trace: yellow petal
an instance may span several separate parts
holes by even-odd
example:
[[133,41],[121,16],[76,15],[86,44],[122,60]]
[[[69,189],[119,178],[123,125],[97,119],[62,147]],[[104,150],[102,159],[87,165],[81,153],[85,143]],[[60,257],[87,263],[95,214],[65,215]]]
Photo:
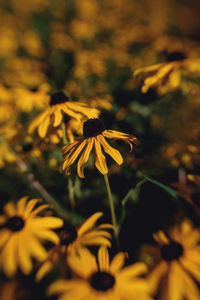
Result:
[[12,232],[10,230],[6,229],[2,229],[0,232],[0,248],[4,246],[5,246],[6,243],[9,239],[12,234]]
[[79,177],[83,178],[85,177],[84,174],[84,166],[88,160],[89,156],[93,146],[94,142],[94,138],[88,138],[88,140],[87,145],[80,158],[79,159],[77,166],[77,170]]
[[73,271],[78,275],[83,278],[89,278],[93,272],[97,271],[98,269],[95,256],[86,248],[80,248],[78,252],[78,255],[75,253],[70,254],[67,261]]
[[63,167],[63,171],[67,172],[69,167],[73,164],[79,155],[80,153],[83,149],[87,142],[87,139],[84,139],[81,143],[77,145],[75,149],[71,150],[69,153],[65,158],[63,162],[62,169]]
[[12,235],[8,242],[6,244],[1,253],[0,257],[0,261],[2,265],[2,267],[7,277],[11,277],[14,276],[17,270],[17,259],[16,255],[17,251],[16,250],[16,246],[18,235],[14,234],[16,235]]
[[17,212],[18,214],[22,214],[24,212],[26,205],[26,201],[27,203],[28,196],[26,196],[22,198],[18,201],[17,206]]
[[123,267],[126,255],[125,253],[121,252],[116,255],[115,256],[112,260],[110,266],[110,271],[114,274],[118,273],[122,268]]
[[101,148],[101,146],[98,140],[95,137],[94,141],[95,153],[96,158],[95,165],[100,172],[105,175],[106,174],[108,173],[108,169],[107,168],[105,156],[103,154]]
[[17,254],[19,262],[19,265],[23,273],[27,275],[31,272],[33,266],[32,264],[31,255],[29,250],[29,246],[27,242],[26,235],[22,233],[19,236],[19,241],[18,245]]
[[101,246],[98,252],[98,260],[100,271],[109,271],[109,254],[107,248],[105,246]]
[[45,111],[35,118],[31,123],[28,128],[28,132],[29,134],[33,133],[33,132],[43,121],[49,114],[49,109]]
[[55,127],[59,126],[62,121],[63,117],[63,115],[60,109],[58,108],[57,107],[54,111],[54,121],[53,126]]
[[4,207],[3,209],[6,215],[9,215],[7,216],[12,217],[14,215],[16,215],[17,211],[15,206],[13,202],[8,202]]
[[168,264],[164,261],[162,261],[156,266],[154,268],[149,274],[147,277],[147,280],[150,286],[151,293],[154,295],[156,292],[160,283],[160,282],[166,273],[167,273],[168,269]]
[[33,235],[29,234],[27,240],[27,242],[29,246],[29,250],[33,257],[37,259],[39,261],[44,261],[47,257],[47,253],[43,246],[40,243],[37,238],[36,239]]
[[33,231],[34,233],[39,239],[46,240],[50,241],[55,244],[58,244],[60,240],[58,235],[54,232],[49,230],[43,230],[45,229],[39,230],[35,230],[35,232],[33,227],[32,233]]
[[79,288],[85,281],[77,279],[67,280],[66,280],[62,279],[64,280],[59,280],[50,285],[50,287],[48,289],[48,295],[57,294],[61,294],[61,293],[69,291],[75,289]]
[[59,218],[55,217],[36,217],[38,218],[31,219],[30,224],[33,228],[36,227],[41,229],[46,228],[53,228],[51,229],[62,227],[63,223],[63,220]]
[[147,267],[144,263],[138,262],[125,268],[120,272],[118,276],[121,276],[119,277],[128,280],[128,278],[133,277],[135,277],[139,275],[145,274],[147,271]]
[[33,199],[31,200],[30,200],[26,206],[25,211],[24,209],[23,217],[26,218],[27,218],[35,206],[40,200],[38,199]]
[[108,154],[116,161],[118,165],[121,165],[123,163],[123,159],[119,151],[115,149],[108,144],[103,136],[99,135],[98,134],[97,138],[100,143],[103,147],[104,151]]
[[103,214],[102,212],[98,212],[94,214],[87,219],[81,226],[78,230],[77,233],[78,231],[78,236],[80,236],[87,231],[91,229],[100,217],[104,215]]
[[50,205],[48,204],[43,204],[45,205],[41,205],[35,209],[31,212],[30,216],[33,217],[40,213],[42,211],[50,207]]
[[47,260],[47,262],[46,260],[38,270],[36,274],[35,280],[37,281],[35,282],[38,282],[46,275],[51,271],[54,265],[53,264],[50,260]]

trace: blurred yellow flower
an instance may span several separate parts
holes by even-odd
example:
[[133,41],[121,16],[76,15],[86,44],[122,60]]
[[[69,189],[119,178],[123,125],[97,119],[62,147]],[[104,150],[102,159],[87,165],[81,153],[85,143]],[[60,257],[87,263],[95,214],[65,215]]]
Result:
[[78,251],[80,247],[87,246],[98,245],[102,245],[110,247],[111,245],[109,239],[111,239],[111,234],[104,230],[105,229],[113,228],[113,226],[109,224],[102,224],[95,227],[95,224],[101,216],[102,217],[103,213],[97,212],[91,216],[77,229],[69,225],[64,224],[62,228],[58,229],[57,232],[60,238],[60,244],[54,247],[48,252],[48,256],[39,269],[36,275],[36,280],[38,281],[42,279],[47,273],[49,273],[58,262],[60,260],[63,258],[66,263],[67,256],[72,253]]
[[182,223],[171,228],[167,234],[162,231],[158,231],[154,236],[155,241],[157,242],[158,246],[144,246],[143,251],[151,256],[154,263],[147,277],[149,283],[151,288],[152,295],[160,294],[161,299],[171,300],[174,299],[185,299],[192,300],[200,298],[200,293],[194,279],[198,282],[200,282],[200,248],[199,244],[200,238],[199,230],[194,228],[189,221],[185,220]]
[[119,300],[150,300],[148,285],[145,279],[139,277],[147,272],[147,268],[145,264],[141,263],[137,263],[123,268],[125,258],[125,254],[121,252],[116,255],[110,263],[109,258],[109,254],[106,246],[101,246],[98,252],[98,264],[96,258],[87,248],[81,248],[78,254],[69,255],[68,262],[71,268],[78,277],[67,280],[59,280],[51,284],[48,290],[49,295],[55,294],[60,295],[58,299],[63,300],[71,299],[75,300],[82,299],[101,299],[108,300],[112,299]]
[[41,217],[37,215],[50,205],[41,205],[36,208],[35,207],[40,200],[36,199],[33,199],[27,202],[28,197],[22,197],[16,205],[12,202],[8,202],[4,207],[4,214],[0,216],[0,265],[8,278],[14,276],[18,268],[19,267],[24,274],[29,274],[33,267],[31,257],[33,257],[40,261],[44,260],[48,256],[45,248],[41,245],[41,241],[47,240],[55,244],[59,243],[59,236],[51,230],[62,226],[63,222],[60,218],[54,217]]
[[66,115],[71,118],[73,118],[79,121],[80,121],[85,118],[97,117],[99,115],[99,111],[96,109],[88,107],[87,105],[82,103],[76,102],[70,102],[68,97],[62,92],[58,92],[58,93],[53,94],[50,99],[50,105],[46,110],[33,120],[29,127],[28,132],[31,133],[37,128],[39,136],[43,138],[46,136],[49,127],[58,127],[61,123],[63,121],[64,115]]

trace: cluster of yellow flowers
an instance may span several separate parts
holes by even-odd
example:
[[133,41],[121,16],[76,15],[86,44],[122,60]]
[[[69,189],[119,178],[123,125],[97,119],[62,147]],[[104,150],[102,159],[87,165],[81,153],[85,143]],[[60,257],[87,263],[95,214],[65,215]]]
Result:
[[[9,178],[9,190],[6,179],[0,185],[3,191],[0,220],[0,282],[7,282],[0,289],[0,300],[25,300],[29,298],[18,299],[16,293],[19,288],[16,282],[21,278],[30,278],[38,287],[52,274],[55,278],[46,284],[45,297],[56,297],[60,300],[153,300],[200,300],[200,230],[198,226],[200,213],[200,177],[199,173],[200,145],[199,109],[200,91],[200,48],[199,37],[193,35],[199,30],[195,9],[186,3],[175,3],[170,6],[170,0],[147,0],[139,2],[128,0],[60,0],[56,1],[40,0],[3,0],[0,7],[0,178]],[[132,259],[131,253],[121,251],[120,234],[124,218],[132,213],[125,211],[125,204],[131,197],[133,206],[138,201],[140,188],[145,180],[143,174],[162,174],[162,167],[177,174],[169,182],[174,190],[161,184],[160,186],[183,201],[196,221],[196,225],[182,210],[170,224],[153,233],[151,246],[144,242],[138,251],[140,260]],[[78,202],[92,194],[80,187],[89,178],[94,182],[96,168],[103,176],[108,196],[108,202],[103,203],[101,210],[95,201],[94,210],[83,207]],[[55,177],[67,182],[68,197],[66,202],[53,198],[42,184],[43,178],[50,178],[50,169]],[[131,188],[118,206],[120,196],[112,193],[107,173],[118,175],[117,184],[121,190],[134,178],[140,182]],[[28,192],[24,193],[18,185],[7,173],[14,175],[41,195],[46,203],[42,203]],[[130,151],[141,142],[132,132],[141,137],[142,145],[134,157],[128,151],[122,156],[124,143],[130,145]],[[101,179],[97,178],[94,185],[90,186],[93,194],[103,198]],[[100,219],[107,211],[109,205],[112,223],[97,224]],[[29,194],[16,202],[8,200],[17,198],[19,194]],[[131,228],[126,228],[128,239],[132,239]],[[118,142],[119,150],[113,147],[113,140]],[[162,132],[159,142],[160,148],[154,151]],[[77,160],[77,175],[73,168]],[[117,130],[121,125],[126,133]],[[81,215],[90,216],[83,221]],[[108,129],[102,120],[107,120]],[[41,170],[40,182],[37,177]],[[119,168],[124,163],[125,169]]]

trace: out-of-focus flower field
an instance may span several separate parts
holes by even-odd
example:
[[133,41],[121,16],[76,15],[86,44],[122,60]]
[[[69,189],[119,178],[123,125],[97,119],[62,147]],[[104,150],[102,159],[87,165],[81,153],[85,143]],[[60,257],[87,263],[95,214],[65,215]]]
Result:
[[52,0],[1,0],[0,5],[0,237],[0,300],[101,300],[200,300],[200,120],[200,2],[196,0]]

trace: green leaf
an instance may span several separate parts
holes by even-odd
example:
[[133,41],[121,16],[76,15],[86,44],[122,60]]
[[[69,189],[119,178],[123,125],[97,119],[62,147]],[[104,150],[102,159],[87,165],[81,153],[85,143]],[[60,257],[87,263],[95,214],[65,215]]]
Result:
[[146,180],[158,186],[162,189],[164,190],[174,198],[178,200],[180,199],[179,195],[171,188],[160,182],[147,176],[144,176]]

